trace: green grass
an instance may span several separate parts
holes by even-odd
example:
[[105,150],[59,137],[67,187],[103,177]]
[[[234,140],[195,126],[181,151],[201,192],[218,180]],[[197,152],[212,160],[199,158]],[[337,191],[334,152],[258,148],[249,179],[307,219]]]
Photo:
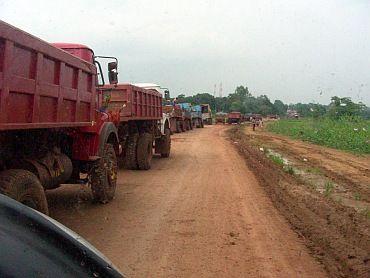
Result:
[[308,169],[307,167],[307,172],[310,173],[318,175],[322,174],[322,170],[320,168],[316,167],[309,167]]
[[275,163],[280,166],[284,166],[284,161],[280,156],[276,155],[270,154],[268,157]]
[[267,130],[276,133],[286,135],[295,139],[299,139],[311,142],[317,144],[342,150],[349,151],[360,154],[370,154],[370,121],[368,120],[357,119],[353,120],[347,118],[343,118],[338,120],[334,120],[326,118],[318,119],[281,120],[271,123],[267,126]]
[[332,182],[329,181],[325,183],[324,190],[324,194],[326,197],[330,196],[334,188],[334,186]]
[[356,192],[354,195],[354,199],[357,201],[361,201],[362,197],[361,198],[361,194]]
[[284,166],[284,171],[289,174],[292,175],[296,174],[295,173],[295,171],[293,167],[289,165],[288,164],[285,168]]

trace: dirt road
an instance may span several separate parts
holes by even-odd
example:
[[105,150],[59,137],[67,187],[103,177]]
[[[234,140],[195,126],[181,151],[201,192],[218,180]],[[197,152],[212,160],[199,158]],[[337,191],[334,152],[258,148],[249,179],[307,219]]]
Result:
[[108,205],[100,206],[91,204],[89,191],[82,188],[66,186],[48,193],[48,199],[52,216],[90,241],[130,277],[326,277],[323,267],[312,258],[301,240],[275,208],[244,161],[226,138],[224,126],[208,126],[203,129],[197,129],[186,133],[173,135],[172,156],[168,159],[155,159],[151,171],[121,171],[115,200]]

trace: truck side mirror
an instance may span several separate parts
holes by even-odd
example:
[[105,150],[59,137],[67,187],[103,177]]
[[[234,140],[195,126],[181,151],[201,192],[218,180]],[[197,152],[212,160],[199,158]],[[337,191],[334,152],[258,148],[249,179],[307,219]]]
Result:
[[118,77],[117,66],[117,62],[112,62],[108,63],[108,73],[109,83],[112,84],[117,84],[118,82]]

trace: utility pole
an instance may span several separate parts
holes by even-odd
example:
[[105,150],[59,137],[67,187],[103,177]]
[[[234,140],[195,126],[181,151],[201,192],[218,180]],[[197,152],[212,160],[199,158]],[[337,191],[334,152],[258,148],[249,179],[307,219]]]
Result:
[[217,107],[216,106],[216,91],[217,87],[216,89],[217,85],[215,83],[214,85],[214,89],[213,93],[214,101],[215,102],[214,105],[214,110],[215,112]]

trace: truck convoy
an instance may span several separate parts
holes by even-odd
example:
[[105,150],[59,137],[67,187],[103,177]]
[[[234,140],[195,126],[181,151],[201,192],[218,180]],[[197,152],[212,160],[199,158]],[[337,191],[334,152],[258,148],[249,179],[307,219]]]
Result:
[[[109,114],[101,110],[102,102],[102,91],[97,86],[97,69],[94,63],[93,51],[87,47],[79,49],[80,59],[0,20],[0,192],[43,213],[48,214],[48,207],[44,190],[57,188],[62,183],[80,183],[89,181],[94,199],[102,203],[109,202],[114,197],[117,177],[117,155],[119,155],[119,139],[116,127]],[[111,84],[117,83],[117,62],[109,63],[109,73]],[[80,174],[87,174],[88,179],[81,179]]]
[[[48,214],[48,206],[44,190],[54,189],[63,184],[90,184],[95,202],[106,203],[113,199],[115,193],[118,169],[118,164],[130,169],[146,170],[150,168],[153,152],[163,157],[169,157],[171,146],[171,131],[179,132],[192,129],[193,126],[202,127],[204,121],[212,123],[209,105],[195,106],[188,104],[163,105],[162,93],[156,88],[150,88],[128,84],[118,84],[117,71],[118,62],[115,57],[95,56],[92,49],[84,45],[61,43],[50,44],[0,20],[0,192],[43,213]],[[109,85],[105,84],[104,76],[99,59],[113,59],[108,65]]]

